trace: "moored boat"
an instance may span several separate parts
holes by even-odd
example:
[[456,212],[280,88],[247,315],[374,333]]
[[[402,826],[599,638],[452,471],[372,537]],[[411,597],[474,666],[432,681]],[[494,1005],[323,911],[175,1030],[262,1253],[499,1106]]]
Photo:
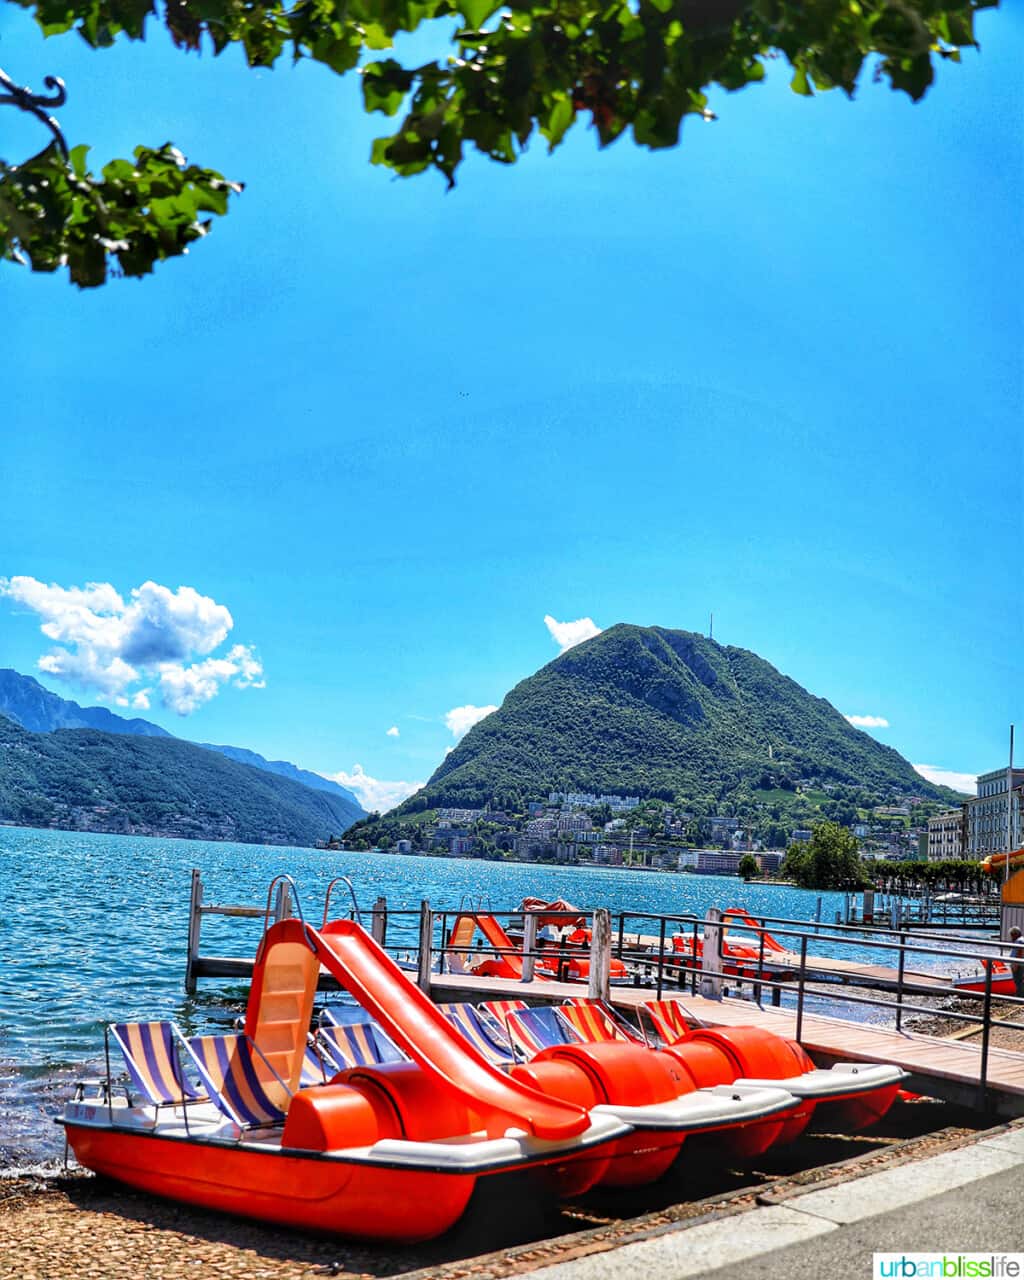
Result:
[[[577,1193],[601,1176],[616,1141],[630,1130],[620,1119],[542,1094],[498,1071],[464,1044],[445,1018],[357,923],[337,920],[318,930],[292,918],[270,927],[259,947],[243,1033],[186,1039],[169,1023],[119,1024],[110,1036],[125,1059],[131,1083],[120,1092],[110,1079],[83,1084],[60,1118],[72,1149],[82,1166],[159,1195],[285,1225],[365,1238],[413,1241],[439,1235],[460,1218],[479,1179],[526,1170],[533,1173],[537,1194]],[[321,965],[371,1014],[409,1059],[339,1072],[327,1085],[300,1087],[311,1012]]]
[[[967,973],[959,975],[951,979],[951,983],[957,990],[984,993],[989,986],[993,995],[1016,995],[1016,988],[1010,964],[1003,961],[986,959],[981,962],[978,968]],[[992,978],[987,977],[990,969]]]

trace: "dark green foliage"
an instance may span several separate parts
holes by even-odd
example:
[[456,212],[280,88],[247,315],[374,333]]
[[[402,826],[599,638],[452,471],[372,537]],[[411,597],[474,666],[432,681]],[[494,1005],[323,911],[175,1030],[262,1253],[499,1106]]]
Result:
[[[373,161],[406,176],[435,167],[451,182],[468,145],[502,163],[513,163],[537,131],[553,150],[581,114],[593,123],[603,146],[630,130],[638,144],[655,149],[676,145],[685,116],[707,117],[707,90],[714,84],[733,91],[763,80],[768,58],[783,55],[792,69],[791,89],[804,96],[838,87],[852,96],[868,58],[875,56],[874,75],[918,100],[932,83],[936,58],[958,59],[960,49],[974,45],[973,14],[996,0],[638,0],[513,0],[507,5],[485,0],[301,0],[297,3],[173,0],[160,14],[177,44],[189,50],[206,45],[216,53],[240,43],[251,66],[271,66],[282,56],[316,59],[340,75],[360,67],[366,109],[393,116],[406,111],[398,130],[374,144]],[[93,47],[110,46],[119,34],[142,39],[149,19],[159,14],[154,0],[17,0],[33,11],[47,35],[75,29]],[[451,54],[411,66],[376,52],[393,50],[395,38],[435,22]]]
[[738,873],[740,877],[746,881],[757,877],[760,873],[760,869],[756,860],[752,855],[748,853],[741,858],[738,867]]
[[864,860],[865,875],[879,889],[885,892],[904,892],[922,887],[980,893],[991,886],[991,875],[984,870],[980,861],[964,859],[955,860],[900,862]]
[[139,277],[150,273],[157,262],[186,253],[190,244],[206,234],[211,221],[201,215],[227,213],[229,195],[242,189],[213,171],[189,165],[169,143],[158,149],[136,148],[134,160],[111,160],[97,177],[87,169],[87,146],[76,147],[66,160],[54,143],[20,166],[0,161],[0,256],[46,273],[67,267],[71,282],[83,288],[104,284],[110,274]]
[[345,830],[351,821],[346,803],[340,798],[261,771],[177,739],[113,735],[89,729],[60,730],[45,734],[33,734],[0,716],[0,820],[28,825],[266,843],[309,845]]
[[781,870],[784,877],[791,879],[802,888],[815,889],[834,889],[857,888],[866,883],[865,870],[858,854],[857,840],[850,831],[834,822],[825,821],[814,826],[810,841],[792,844],[787,851]]
[[[238,43],[251,66],[270,66],[283,56],[314,59],[338,74],[361,72],[365,110],[403,116],[397,130],[375,141],[371,160],[405,176],[435,169],[451,184],[468,148],[511,165],[538,132],[553,151],[580,117],[591,122],[603,147],[630,130],[636,143],[652,149],[675,146],[685,117],[709,118],[707,90],[716,85],[732,92],[763,80],[767,61],[783,56],[792,70],[791,88],[800,95],[838,88],[852,96],[868,63],[875,77],[918,100],[931,84],[938,59],[959,60],[961,48],[975,46],[974,13],[998,0],[610,0],[510,0],[344,0],[170,0],[159,9],[155,0],[13,0],[32,11],[46,36],[75,31],[94,48],[110,47],[119,36],[142,40],[150,20],[162,21],[182,49],[222,51]],[[81,147],[71,168],[50,150],[17,169],[1,167],[0,231],[8,256],[48,272],[67,261],[72,279],[81,286],[103,283],[111,254],[125,275],[144,275],[157,260],[180,253],[205,229],[199,213],[225,213],[230,185],[210,171],[190,169],[181,180],[170,171],[181,168],[171,148],[138,151],[136,163],[116,161],[104,169],[102,182],[85,174]],[[449,53],[408,67],[393,56],[375,57],[427,22]],[[161,212],[149,207],[153,181],[180,189],[160,194]]]

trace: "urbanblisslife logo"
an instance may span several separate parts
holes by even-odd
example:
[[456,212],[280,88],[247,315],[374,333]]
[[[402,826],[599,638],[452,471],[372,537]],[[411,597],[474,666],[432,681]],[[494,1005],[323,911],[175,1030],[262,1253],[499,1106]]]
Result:
[[1024,1280],[1024,1253],[874,1253],[873,1280]]

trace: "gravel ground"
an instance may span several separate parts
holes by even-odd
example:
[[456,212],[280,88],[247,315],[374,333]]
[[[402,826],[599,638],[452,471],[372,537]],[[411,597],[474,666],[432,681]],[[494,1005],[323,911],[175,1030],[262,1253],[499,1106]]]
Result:
[[[941,1037],[953,1037],[970,1043],[981,1038],[981,1027],[970,1024],[954,1016],[958,1012],[981,1016],[982,1006],[981,1001],[952,996],[933,1016],[918,1015],[906,1018],[904,1024],[907,1029],[918,1033]],[[990,1046],[1024,1051],[1024,1029],[993,1027],[990,1037]],[[1006,1001],[993,1000],[991,1010],[993,1019],[1024,1023],[1024,1008]]]
[[926,1156],[975,1135],[972,1118],[938,1103],[898,1104],[882,1124],[865,1136],[816,1135],[761,1159],[758,1170],[735,1171],[692,1159],[674,1178],[640,1191],[595,1193],[546,1214],[511,1211],[507,1190],[485,1182],[464,1222],[441,1240],[417,1246],[362,1245],[288,1232],[164,1201],[79,1172],[53,1180],[0,1179],[0,1276],[7,1280],[57,1280],[91,1274],[106,1280],[161,1280],[189,1276],[279,1280],[310,1276],[385,1277],[417,1272],[446,1280],[511,1276],[551,1261],[580,1255],[683,1220],[740,1209],[785,1195],[788,1190],[873,1171],[895,1161]]

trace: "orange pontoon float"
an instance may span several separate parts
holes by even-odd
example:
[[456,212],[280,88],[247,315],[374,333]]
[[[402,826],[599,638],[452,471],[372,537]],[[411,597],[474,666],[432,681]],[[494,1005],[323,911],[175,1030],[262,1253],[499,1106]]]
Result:
[[[676,1162],[686,1142],[698,1138],[721,1154],[743,1161],[759,1155],[777,1141],[796,1110],[806,1109],[782,1086],[766,1082],[722,1085],[715,1081],[699,1082],[673,1054],[653,1050],[618,1033],[610,1022],[579,1018],[579,1031],[558,1007],[509,1010],[503,1020],[513,1046],[531,1055],[528,1062],[511,1066],[510,1075],[548,1094],[627,1121],[632,1131],[617,1141],[612,1158],[598,1180],[601,1186],[638,1186],[657,1180]],[[485,1006],[495,1021],[503,1013],[498,1002]],[[583,1039],[589,1028],[596,1038]]]
[[[414,1241],[441,1235],[461,1216],[479,1178],[532,1169],[537,1194],[577,1194],[602,1176],[618,1139],[630,1132],[623,1120],[540,1092],[496,1069],[462,1040],[443,1015],[357,923],[337,920],[317,930],[294,918],[272,925],[259,945],[243,1034],[198,1036],[187,1042],[171,1023],[120,1024],[109,1031],[125,1058],[132,1085],[117,1095],[110,1080],[81,1084],[60,1120],[80,1165],[157,1195],[280,1224],[362,1238]],[[321,965],[363,1006],[411,1061],[352,1068],[315,1087],[301,1087],[313,1001]]]
[[649,1001],[642,1006],[663,1046],[662,1051],[674,1055],[690,1071],[698,1084],[776,1085],[806,1104],[801,1124],[796,1115],[780,1137],[782,1143],[797,1138],[813,1117],[843,1130],[857,1131],[879,1121],[894,1103],[907,1073],[900,1068],[886,1064],[840,1063],[826,1069],[818,1068],[800,1044],[756,1026],[709,1027],[689,1025],[679,1000]]
[[[750,1158],[774,1143],[791,1142],[815,1119],[841,1129],[857,1131],[881,1119],[895,1100],[907,1073],[893,1065],[843,1063],[826,1070],[817,1068],[800,1045],[759,1027],[710,1028],[690,1026],[679,1000],[652,1001],[642,1007],[653,1028],[660,1047],[658,1051],[639,1043],[637,1033],[603,1002],[579,998],[564,1006],[529,1010],[522,1001],[490,1001],[479,1006],[476,1026],[495,1044],[528,1061],[531,1067],[549,1060],[570,1061],[595,1075],[594,1059],[615,1066],[600,1079],[601,1101],[616,1104],[634,1103],[636,1083],[656,1069],[649,1066],[651,1056],[669,1067],[662,1089],[674,1089],[677,1098],[699,1091],[732,1089],[745,1098],[758,1089],[782,1089],[791,1099],[788,1109],[780,1108],[774,1117],[775,1127],[750,1123],[750,1115],[722,1116],[713,1127],[719,1147],[734,1157]],[[690,1123],[690,1109],[683,1107],[661,1117],[657,1128],[679,1130],[679,1139],[706,1126]],[[583,1094],[557,1091],[567,1084],[551,1073],[551,1093],[579,1101]],[[617,1113],[641,1131],[651,1117],[641,1118],[621,1107]],[[611,1181],[619,1172],[614,1163],[602,1181]],[[619,1141],[619,1152],[627,1149],[629,1138]]]

